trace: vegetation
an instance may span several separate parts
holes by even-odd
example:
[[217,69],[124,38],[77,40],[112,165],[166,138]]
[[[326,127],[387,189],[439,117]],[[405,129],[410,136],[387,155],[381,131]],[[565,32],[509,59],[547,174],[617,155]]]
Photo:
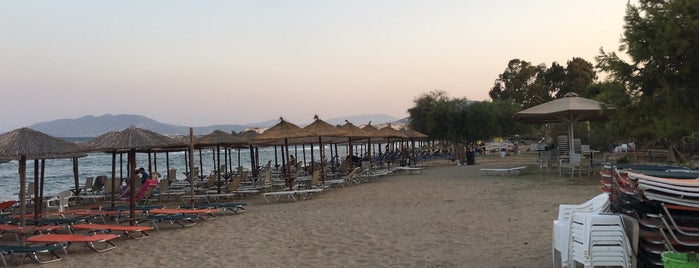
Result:
[[[565,67],[555,62],[549,67],[543,64],[535,65],[530,62],[518,59],[511,59],[503,73],[499,75],[489,93],[493,101],[475,102],[457,98],[449,98],[444,91],[430,92],[415,99],[415,106],[409,109],[412,127],[435,138],[459,142],[468,142],[500,136],[533,133],[532,128],[514,122],[512,116],[518,111],[558,98],[570,92],[610,104],[615,108],[608,122],[602,123],[577,124],[575,137],[580,137],[595,148],[604,149],[611,142],[632,140],[644,147],[661,145],[669,148],[671,157],[678,162],[686,161],[678,148],[688,152],[695,152],[699,146],[699,24],[699,1],[689,0],[639,0],[627,6],[623,38],[619,51],[627,53],[630,59],[626,61],[613,52],[606,52],[601,49],[595,66],[581,58],[572,58]],[[597,82],[595,68],[607,74],[607,81]],[[548,130],[557,133],[565,133],[563,126],[554,126]]]
[[610,74],[610,83],[614,83],[614,89],[604,91],[601,95],[602,100],[617,107],[610,124],[620,132],[625,133],[646,144],[666,141],[668,148],[679,163],[685,160],[683,156],[677,149],[684,137],[697,135],[699,128],[699,51],[699,1],[689,0],[662,1],[658,0],[639,0],[635,5],[629,4],[625,18],[625,30],[620,51],[628,53],[630,60],[626,62],[613,52],[607,53],[602,50],[597,59],[597,67]]

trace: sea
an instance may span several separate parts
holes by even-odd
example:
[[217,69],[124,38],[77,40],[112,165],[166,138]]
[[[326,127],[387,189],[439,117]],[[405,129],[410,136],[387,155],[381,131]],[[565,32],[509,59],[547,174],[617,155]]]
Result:
[[[75,188],[73,164],[71,159],[46,159],[44,173],[44,196],[48,197],[62,191]],[[79,186],[83,187],[87,177],[95,177],[103,175],[111,178],[112,166],[112,153],[91,153],[84,157],[78,159]],[[166,153],[162,152],[155,154],[151,153],[151,171],[157,171],[163,179],[167,174],[167,158],[171,169],[177,169],[177,179],[182,180],[186,179],[185,171],[188,160],[184,151],[181,152],[169,152],[166,158]],[[0,200],[17,200],[20,187],[19,178],[19,166],[18,161],[12,161],[5,163],[0,163]],[[216,165],[213,160],[217,149],[202,149],[201,154],[195,148],[194,159],[194,166],[201,166],[205,175],[209,175]],[[270,160],[273,167],[276,163],[282,164],[281,146],[258,147],[259,165],[264,166]],[[303,161],[305,156],[305,161],[310,162],[312,151],[314,155],[313,159],[317,161],[320,157],[320,148],[316,143],[311,150],[311,145],[289,145],[289,151],[299,161]],[[233,169],[239,165],[251,169],[250,149],[246,148],[239,149],[229,148]],[[117,155],[116,162],[116,177],[127,177],[127,155],[123,153],[123,158]],[[337,155],[346,156],[348,149],[346,145],[323,145],[326,162],[331,158],[331,150],[337,149]],[[149,170],[149,158],[147,153],[136,153],[136,162],[138,166]],[[34,160],[27,160],[27,184],[34,181]],[[220,147],[221,164],[223,165],[225,149]],[[123,165],[123,176],[120,176],[120,161]],[[362,153],[362,148],[354,148],[355,152]],[[371,150],[378,150],[377,146]]]

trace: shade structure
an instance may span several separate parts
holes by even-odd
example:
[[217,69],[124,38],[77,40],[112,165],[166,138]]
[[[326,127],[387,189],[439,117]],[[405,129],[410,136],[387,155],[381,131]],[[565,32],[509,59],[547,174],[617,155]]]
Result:
[[195,145],[202,146],[217,146],[215,145],[223,146],[242,145],[247,142],[242,138],[220,130],[216,130],[211,133],[203,136],[195,140]]
[[91,151],[112,151],[129,150],[134,149],[138,151],[143,151],[155,149],[182,147],[187,146],[183,142],[152,131],[140,128],[132,127],[116,132],[108,132],[85,143],[85,146]]
[[[0,135],[0,160],[19,160],[20,194],[19,193],[20,202],[20,226],[24,226],[26,210],[25,204],[26,198],[25,191],[26,193],[26,163],[27,159],[46,159],[69,158],[76,158],[86,156],[85,148],[75,143],[56,138],[44,133],[27,128],[20,128]],[[35,202],[35,217],[39,215],[40,202]],[[74,166],[75,171],[78,166]],[[36,199],[41,201],[41,198]]]
[[409,138],[409,136],[392,127],[389,122],[389,124],[385,127],[381,128],[378,133],[384,138],[400,138],[405,139]]
[[[217,190],[220,194],[220,189],[222,185],[221,180],[222,172],[221,168],[220,153],[220,146],[242,146],[245,142],[242,138],[238,137],[226,132],[220,130],[216,130],[211,133],[201,137],[196,140],[195,146],[204,147],[216,147],[216,153],[214,154],[216,157],[216,161],[217,179]],[[224,161],[224,167],[228,166]],[[227,159],[228,154],[226,153],[225,155]]]
[[[121,151],[128,151],[128,162],[132,168],[136,166],[135,153],[138,151],[148,151],[154,149],[181,147],[184,148],[185,144],[172,138],[141,128],[131,127],[118,132],[109,132],[87,142],[86,147],[91,151],[105,151],[115,153]],[[131,175],[129,184],[130,186],[130,196],[129,200],[130,204],[130,218],[135,219],[135,176]],[[116,189],[115,185],[115,170],[113,166],[112,173],[112,189]],[[112,194],[112,206],[115,198]],[[136,224],[132,220],[131,225]]]
[[421,132],[408,128],[402,128],[398,131],[400,131],[411,139],[423,139],[428,138],[428,135],[425,134]]
[[303,128],[313,134],[313,135],[318,137],[318,141],[320,150],[320,161],[321,165],[320,172],[323,183],[325,182],[325,165],[324,156],[323,137],[344,137],[348,135],[348,133],[346,130],[335,127],[326,122],[322,120],[316,115],[314,117],[314,122]]
[[[252,139],[255,141],[265,141],[284,140],[285,151],[287,155],[284,162],[288,162],[289,158],[289,151],[288,149],[289,139],[298,138],[303,138],[312,137],[315,135],[313,133],[309,132],[298,126],[293,124],[286,121],[282,118],[280,118],[280,122],[270,128],[266,130],[261,134]],[[290,189],[293,185],[293,180],[296,179],[291,176],[291,170],[289,165],[287,163],[286,167],[287,183]]]
[[0,161],[18,160],[23,156],[29,159],[53,159],[79,157],[86,156],[85,148],[81,145],[48,135],[44,133],[27,128],[20,128],[0,135]]
[[514,118],[521,122],[534,124],[541,123],[563,122],[568,124],[570,148],[574,148],[573,143],[574,134],[573,127],[576,122],[581,121],[601,121],[607,119],[606,114],[602,112],[606,108],[604,103],[599,102],[595,100],[579,97],[574,93],[567,93],[564,97],[535,106],[521,111],[515,114]]
[[[356,126],[350,122],[345,119],[345,124],[339,127],[347,132],[348,150],[349,157],[353,156],[353,150],[352,141],[354,140],[369,139],[373,134],[366,131]],[[349,167],[351,170],[353,162],[351,161],[349,163],[350,165]]]

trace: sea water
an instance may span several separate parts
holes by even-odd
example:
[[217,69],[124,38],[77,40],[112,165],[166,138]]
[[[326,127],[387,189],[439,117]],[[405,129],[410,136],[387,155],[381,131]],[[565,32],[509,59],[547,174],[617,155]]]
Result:
[[[61,191],[75,188],[75,182],[73,168],[73,161],[69,159],[46,159],[45,163],[44,176],[44,196],[51,196]],[[84,157],[78,159],[79,187],[83,187],[87,177],[95,177],[104,175],[110,178],[112,171],[112,153],[91,153]],[[177,179],[182,180],[186,179],[185,170],[187,161],[185,151],[167,153],[162,152],[155,154],[151,153],[151,171],[157,171],[163,179],[167,176],[167,163],[171,169],[177,169]],[[11,161],[6,163],[0,163],[0,201],[4,200],[17,199],[20,187],[19,178],[19,166],[18,161]],[[194,166],[201,166],[205,176],[211,173],[217,165],[214,160],[215,149],[202,149],[200,158],[199,150],[195,148],[194,157]],[[264,166],[270,160],[273,168],[276,162],[281,166],[282,160],[280,146],[276,147],[259,147],[258,152],[260,165]],[[238,159],[238,149],[229,149],[233,168],[239,165],[247,169],[251,168],[250,148],[242,148]],[[305,152],[305,160],[311,162],[311,146],[289,145],[289,151],[299,161],[303,161]],[[116,155],[116,178],[127,177],[127,155]],[[148,153],[136,153],[136,168],[143,167],[148,171],[149,167]],[[34,181],[35,160],[27,160],[27,184]],[[324,151],[326,162],[330,159],[332,145],[324,145]],[[338,155],[347,156],[347,146],[337,146]],[[317,144],[313,149],[313,160],[318,161],[320,152]],[[220,148],[221,165],[224,164],[226,149]],[[123,168],[119,169],[121,161]],[[41,165],[39,161],[39,170],[41,170]],[[277,158],[275,161],[275,149]]]

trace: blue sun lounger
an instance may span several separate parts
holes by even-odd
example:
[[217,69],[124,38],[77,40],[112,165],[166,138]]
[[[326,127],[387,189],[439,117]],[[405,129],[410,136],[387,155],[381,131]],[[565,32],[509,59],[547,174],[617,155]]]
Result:
[[[7,255],[22,255],[27,258],[37,263],[41,264],[54,262],[58,261],[62,259],[56,252],[58,250],[64,250],[65,246],[60,245],[44,246],[31,246],[9,245],[0,246],[0,257],[2,260],[4,266],[7,267],[8,266],[7,261],[5,257]],[[51,255],[50,259],[44,260],[40,259],[38,256],[39,253],[48,253]]]

